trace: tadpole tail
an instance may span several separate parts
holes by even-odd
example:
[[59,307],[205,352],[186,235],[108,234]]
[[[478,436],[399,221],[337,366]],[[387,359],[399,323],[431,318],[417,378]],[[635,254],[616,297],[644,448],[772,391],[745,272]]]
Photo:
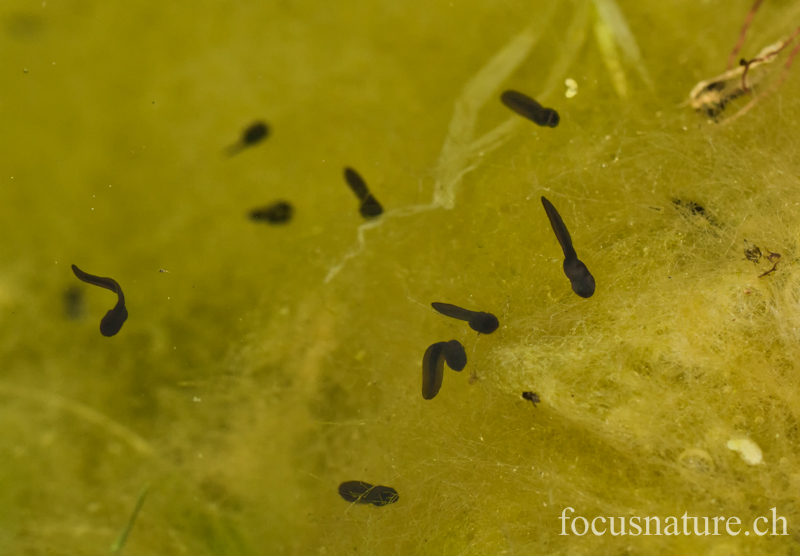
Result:
[[74,264],[70,266],[77,278],[83,282],[110,290],[118,295],[118,305],[123,305],[124,307],[125,302],[121,287],[119,285],[115,280],[107,277],[101,277],[89,274],[81,270]]
[[571,259],[578,257],[573,247],[570,235],[565,224],[557,211],[550,201],[542,196],[541,200],[551,224],[551,226],[561,246],[565,259]]
[[433,302],[431,305],[436,311],[445,316],[465,321],[469,321],[469,320],[475,312],[450,304],[446,303]]

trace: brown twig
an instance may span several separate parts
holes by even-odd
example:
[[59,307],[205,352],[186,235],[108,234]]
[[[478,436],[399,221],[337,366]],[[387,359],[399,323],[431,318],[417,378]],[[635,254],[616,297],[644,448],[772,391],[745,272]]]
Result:
[[771,269],[765,272],[758,276],[758,278],[761,278],[769,275],[777,270],[777,264],[781,261],[777,260],[779,261],[776,261]]
[[744,43],[748,29],[753,19],[763,0],[756,0],[749,11],[741,28],[738,40],[729,57],[727,65],[727,69],[732,69],[738,54]]
[[[770,87],[754,97],[748,104],[743,107],[735,114],[722,123],[729,124],[745,114],[756,105],[759,100],[772,93],[784,83],[788,76],[788,72],[790,69],[794,59],[800,51],[800,42],[791,51],[784,65],[784,68],[779,79],[771,84]],[[798,27],[789,39],[786,40],[779,49],[775,51],[775,55],[792,41],[800,32],[800,27]],[[765,59],[773,55],[762,57]],[[753,59],[750,64],[757,60]]]
[[[800,27],[798,27],[791,36],[787,39],[775,50],[770,52],[764,56],[754,58],[749,61],[743,58],[740,60],[739,64],[745,68],[742,74],[742,88],[745,93],[749,93],[750,89],[747,87],[746,78],[748,72],[752,64],[765,62],[776,56],[794,40],[800,32]],[[797,47],[795,47],[786,63],[785,72],[791,65],[791,61],[796,53]],[[781,81],[781,84],[783,81],[784,77]]]

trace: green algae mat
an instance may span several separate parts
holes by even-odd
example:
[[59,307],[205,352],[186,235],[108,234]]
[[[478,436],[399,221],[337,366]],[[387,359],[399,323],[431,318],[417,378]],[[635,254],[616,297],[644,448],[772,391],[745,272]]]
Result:
[[[5,0],[0,9],[0,553],[11,555],[562,555],[635,554],[788,555],[800,552],[800,272],[795,272],[800,236],[799,69],[795,64],[800,3],[724,1],[542,0],[380,2]],[[564,232],[545,210],[543,196],[555,207],[575,250],[597,282],[593,296],[578,297],[564,273]],[[541,127],[510,110],[500,97],[508,90],[522,92],[558,114]],[[430,307],[435,302],[497,316],[498,329],[484,335]],[[427,395],[422,394],[423,355],[436,342],[462,344],[467,366],[457,373],[435,356],[426,357]],[[115,313],[101,335],[100,319],[123,302],[128,320]],[[79,280],[71,268],[115,281]]]

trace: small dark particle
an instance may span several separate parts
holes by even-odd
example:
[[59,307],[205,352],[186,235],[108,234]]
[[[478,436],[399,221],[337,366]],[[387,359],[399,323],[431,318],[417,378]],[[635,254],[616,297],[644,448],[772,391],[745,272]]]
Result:
[[684,201],[680,199],[673,199],[672,202],[675,206],[685,211],[694,216],[698,216],[705,219],[710,224],[714,226],[720,227],[712,215],[708,213],[704,207],[692,201]]
[[462,344],[456,340],[452,340],[444,344],[443,351],[443,355],[448,366],[450,368],[455,371],[459,372],[463,370],[467,363],[467,356],[464,348]]
[[673,199],[672,203],[679,207],[686,209],[693,214],[698,216],[705,217],[705,208],[702,206],[692,201],[685,201],[678,199]]
[[267,123],[260,121],[256,121],[245,129],[242,133],[240,140],[226,149],[227,156],[232,156],[237,154],[246,148],[251,147],[261,142],[269,135],[270,129]]
[[278,225],[287,223],[292,219],[294,210],[292,205],[288,202],[283,200],[279,200],[267,206],[251,210],[249,214],[250,219],[257,222],[264,222]]
[[520,92],[511,90],[507,90],[501,94],[501,100],[504,105],[521,116],[543,127],[556,127],[560,120],[558,113],[553,109],[543,107],[535,100]]
[[166,269],[159,269],[159,273],[168,273],[170,272]]
[[499,328],[499,320],[493,314],[484,312],[475,312],[451,304],[435,302],[431,304],[436,311],[445,316],[468,322],[469,326],[474,330],[483,334],[490,334]]
[[108,337],[113,336],[118,333],[128,317],[128,313],[125,304],[124,296],[120,286],[117,282],[110,278],[100,277],[88,274],[82,271],[76,266],[72,264],[72,269],[74,273],[81,281],[107,289],[117,294],[118,300],[114,308],[108,311],[101,321],[100,330],[102,335]]
[[65,290],[63,299],[64,303],[64,314],[71,320],[78,320],[84,315],[84,301],[83,292],[79,287],[71,286]]
[[374,197],[371,193],[362,177],[353,168],[347,167],[344,170],[345,180],[360,202],[359,209],[362,216],[367,219],[374,218],[383,214],[383,209],[379,202]]
[[745,259],[752,261],[755,265],[759,262],[762,255],[761,251],[756,245],[752,244],[745,239],[744,240],[744,251]]
[[360,481],[347,481],[340,484],[338,491],[340,496],[345,500],[349,502],[360,503],[369,503],[365,495],[374,487],[371,484]]
[[564,257],[563,270],[570,281],[573,291],[582,298],[588,298],[592,296],[596,287],[595,280],[584,263],[578,259],[569,233],[561,217],[553,205],[545,197],[541,197],[541,201],[544,207],[553,230],[561,246]]
[[347,481],[340,485],[338,491],[341,497],[345,500],[352,503],[367,504],[371,504],[378,507],[385,506],[397,502],[399,498],[397,491],[393,488],[379,485],[375,486],[362,481]]
[[526,400],[528,400],[532,402],[535,407],[537,405],[536,404],[540,402],[540,398],[539,397],[536,393],[528,391],[522,393],[522,398]]
[[433,399],[438,393],[441,387],[443,379],[443,368],[445,360],[442,353],[446,342],[437,342],[428,347],[423,357],[422,368],[422,395],[425,400]]
[[767,253],[766,257],[770,262],[774,262],[780,259],[781,258],[781,254],[772,252],[767,248],[765,248],[765,250],[768,254]]
[[777,266],[780,261],[778,260],[773,264],[772,268],[759,275],[758,278],[762,278],[763,277],[768,276],[777,270]]

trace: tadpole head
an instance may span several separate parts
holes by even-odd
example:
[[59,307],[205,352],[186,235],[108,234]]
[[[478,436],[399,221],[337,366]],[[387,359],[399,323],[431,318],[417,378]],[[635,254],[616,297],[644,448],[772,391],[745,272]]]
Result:
[[269,127],[264,121],[256,121],[243,131],[241,142],[245,145],[254,145],[260,142],[269,135]]
[[499,320],[493,314],[484,312],[476,312],[469,318],[468,323],[471,329],[483,334],[490,334],[499,328]]
[[560,120],[559,114],[555,110],[546,108],[542,110],[539,120],[539,125],[554,128],[559,124]]
[[367,219],[379,217],[383,213],[383,209],[379,202],[370,194],[368,194],[361,203],[359,211],[362,216]]
[[108,311],[101,321],[100,326],[101,335],[108,337],[116,335],[121,329],[128,316],[128,312],[124,305],[118,305]]
[[594,278],[587,270],[586,275],[578,280],[572,280],[571,283],[574,293],[583,298],[589,298],[594,294],[596,286]]
[[467,363],[467,356],[464,348],[462,344],[456,340],[451,340],[444,345],[443,352],[447,365],[453,370],[459,372],[463,370]]

